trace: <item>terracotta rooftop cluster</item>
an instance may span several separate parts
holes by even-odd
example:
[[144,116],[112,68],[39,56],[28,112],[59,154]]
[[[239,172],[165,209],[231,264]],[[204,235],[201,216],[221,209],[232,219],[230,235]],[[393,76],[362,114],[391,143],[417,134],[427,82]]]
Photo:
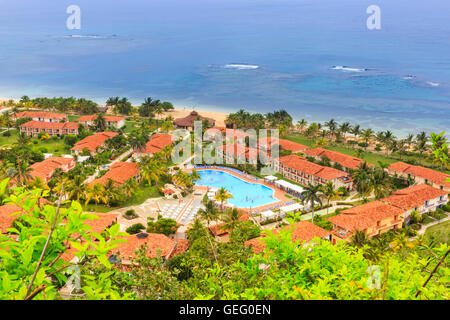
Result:
[[341,178],[348,178],[348,181],[350,181],[349,175],[345,172],[334,168],[323,166],[310,162],[303,158],[295,155],[287,155],[279,158],[279,162],[283,164],[284,167],[288,167],[303,173],[321,178],[325,180],[329,180]]
[[430,169],[419,166],[412,165],[402,162],[398,162],[390,165],[388,168],[389,171],[394,171],[399,173],[408,174],[426,179],[435,183],[447,187],[445,188],[450,188],[450,182],[445,181],[450,178],[450,175]]
[[321,158],[326,157],[330,159],[330,161],[338,163],[346,168],[357,169],[364,161],[362,159],[341,153],[321,148],[314,148],[316,149],[305,150],[303,154],[314,157],[319,157]]
[[[292,241],[295,242],[295,241],[308,242],[312,240],[316,237],[323,238],[330,236],[330,232],[308,221],[302,221],[295,223],[292,227],[290,226],[274,229],[273,232],[276,234],[280,232],[285,227],[287,231],[291,229],[289,228],[293,228],[292,233]],[[263,238],[259,237],[246,241],[245,245],[252,248],[253,252],[258,253],[262,252],[266,247]]]
[[90,151],[94,151],[99,147],[104,145],[105,141],[119,134],[115,132],[100,132],[93,135],[87,137],[83,139],[76,143],[72,149],[72,150],[79,151],[86,149]]
[[111,167],[109,171],[104,175],[98,179],[95,180],[90,183],[91,186],[97,183],[104,185],[109,181],[107,180],[111,180],[117,185],[122,185],[128,180],[138,175],[140,171],[137,163],[129,162],[115,162]]

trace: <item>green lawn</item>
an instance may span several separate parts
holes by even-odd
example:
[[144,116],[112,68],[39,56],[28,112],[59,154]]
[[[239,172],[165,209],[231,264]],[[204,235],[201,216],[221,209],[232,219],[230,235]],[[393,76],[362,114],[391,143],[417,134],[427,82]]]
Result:
[[[41,150],[41,148],[45,148],[48,150],[47,151],[43,153],[52,153],[52,154],[57,156],[58,155],[69,154],[70,152],[70,147],[65,144],[63,140],[58,139],[56,140],[50,139],[46,141],[41,141],[37,138],[33,138],[32,140],[32,144],[31,145],[34,150]],[[35,141],[37,141],[37,144],[35,144]]]
[[136,129],[136,123],[134,121],[130,121],[126,120],[125,122],[125,126],[123,128],[124,133],[129,133]]
[[3,132],[1,135],[0,133],[0,146],[4,146],[11,145],[17,141],[17,130],[13,129],[10,130],[11,136],[7,137],[3,136]]
[[74,122],[80,118],[80,116],[78,115],[68,115],[68,118],[69,122]]
[[[392,164],[390,163],[398,162],[398,160],[392,159],[381,155],[368,152],[363,153],[363,159],[370,163],[375,164],[373,165],[378,165],[378,161],[385,163]],[[285,139],[289,140],[311,147],[314,145],[314,140],[305,137],[297,134],[296,135],[292,135],[284,137]],[[354,149],[338,145],[331,145],[326,147],[326,149],[339,152],[353,156],[357,156],[356,150]]]
[[448,220],[442,223],[438,224],[437,224],[428,228],[427,229],[425,233],[425,239],[429,241],[433,240],[444,243],[450,244],[450,221]]

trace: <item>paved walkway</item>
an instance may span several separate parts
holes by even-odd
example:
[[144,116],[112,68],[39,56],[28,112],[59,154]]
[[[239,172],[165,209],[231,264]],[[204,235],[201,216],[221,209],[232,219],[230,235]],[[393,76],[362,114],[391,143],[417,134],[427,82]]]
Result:
[[450,218],[450,214],[445,218],[440,220],[436,220],[435,222],[430,223],[426,225],[422,225],[421,230],[420,228],[417,232],[418,235],[423,235],[429,227],[442,223],[449,220]]

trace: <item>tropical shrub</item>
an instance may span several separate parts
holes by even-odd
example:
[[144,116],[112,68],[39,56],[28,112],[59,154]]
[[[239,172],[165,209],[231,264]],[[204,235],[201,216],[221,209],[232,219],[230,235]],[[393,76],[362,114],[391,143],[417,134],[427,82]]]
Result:
[[140,223],[136,224],[135,224],[127,228],[126,231],[129,234],[137,234],[142,232],[142,230],[145,230],[145,226]]

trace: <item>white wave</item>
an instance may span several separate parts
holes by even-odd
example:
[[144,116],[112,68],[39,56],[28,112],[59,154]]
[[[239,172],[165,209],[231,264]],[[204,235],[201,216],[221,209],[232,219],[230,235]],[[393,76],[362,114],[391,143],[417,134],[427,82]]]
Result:
[[98,35],[80,35],[75,34],[71,35],[65,36],[65,38],[84,39],[108,39],[112,37],[114,37],[117,35],[104,35],[106,36]]
[[417,77],[414,76],[412,75],[407,75],[402,78],[405,80],[411,80]]
[[346,72],[363,72],[368,70],[364,68],[354,68],[346,66],[334,66],[330,69],[334,70],[338,70]]
[[431,86],[434,87],[440,86],[440,83],[436,82],[428,81],[426,83]]
[[240,64],[228,64],[223,67],[225,68],[231,69],[246,70],[251,70],[258,69],[259,67],[258,65]]

